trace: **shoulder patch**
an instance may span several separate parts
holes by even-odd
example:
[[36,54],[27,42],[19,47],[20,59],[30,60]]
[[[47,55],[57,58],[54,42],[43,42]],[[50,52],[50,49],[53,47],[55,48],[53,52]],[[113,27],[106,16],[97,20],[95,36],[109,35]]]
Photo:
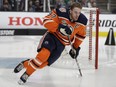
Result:
[[49,13],[48,16],[51,16],[51,18],[55,18],[57,16],[53,11]]

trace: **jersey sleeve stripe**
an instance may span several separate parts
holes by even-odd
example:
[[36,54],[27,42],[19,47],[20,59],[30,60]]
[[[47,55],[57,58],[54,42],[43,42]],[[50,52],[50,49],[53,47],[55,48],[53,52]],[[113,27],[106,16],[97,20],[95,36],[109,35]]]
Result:
[[83,41],[84,39],[77,37],[76,37],[78,40]]
[[43,24],[44,25],[51,22],[55,22],[52,20],[45,20]]
[[78,34],[76,34],[76,37],[83,39],[85,39],[86,36],[82,36]]

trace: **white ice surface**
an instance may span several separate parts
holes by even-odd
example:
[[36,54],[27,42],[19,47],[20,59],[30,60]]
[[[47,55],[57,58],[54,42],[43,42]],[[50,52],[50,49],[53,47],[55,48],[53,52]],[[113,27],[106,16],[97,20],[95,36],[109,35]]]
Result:
[[[39,37],[33,36],[17,36],[1,37],[0,35],[0,87],[116,87],[116,46],[108,46],[104,45],[106,38],[100,38],[99,43],[99,69],[97,70],[93,69],[89,69],[89,68],[85,69],[83,68],[82,68],[82,72],[83,76],[81,77],[79,76],[78,69],[68,69],[53,67],[45,67],[44,69],[38,70],[30,77],[26,84],[22,85],[19,85],[17,82],[23,72],[23,71],[17,74],[14,74],[13,72],[13,68],[21,61],[29,57],[29,58],[33,58],[36,54],[36,49],[39,42]],[[81,68],[81,61],[80,62],[79,60]],[[88,65],[85,65],[85,68],[87,67],[86,66]],[[84,53],[85,55],[87,54],[85,53]]]

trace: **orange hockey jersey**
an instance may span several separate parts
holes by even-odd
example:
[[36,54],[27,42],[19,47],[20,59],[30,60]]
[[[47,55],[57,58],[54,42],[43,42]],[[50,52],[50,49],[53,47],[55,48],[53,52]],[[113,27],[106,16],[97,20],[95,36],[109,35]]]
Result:
[[69,26],[70,26],[73,31],[71,35],[70,36],[72,42],[73,40],[73,46],[76,48],[80,47],[79,46],[82,42],[86,36],[86,29],[87,19],[84,14],[81,13],[77,21],[73,22],[71,22],[72,20],[70,18],[69,10],[64,8],[59,8],[61,9],[55,9],[48,15],[44,17],[44,19],[43,23],[44,27],[46,27],[50,33],[54,34],[54,36],[55,36],[60,40],[62,44],[67,45],[69,45],[69,41],[67,36],[62,34],[58,29],[59,24],[61,24],[65,25],[65,24]]

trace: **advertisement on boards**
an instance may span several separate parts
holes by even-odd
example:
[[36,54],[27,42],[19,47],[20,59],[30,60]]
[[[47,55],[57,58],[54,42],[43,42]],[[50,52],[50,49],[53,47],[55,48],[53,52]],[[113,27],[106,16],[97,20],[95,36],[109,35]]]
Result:
[[[0,35],[9,35],[20,34],[18,35],[32,34],[37,33],[38,36],[37,30],[38,31],[40,32],[38,33],[44,34],[42,33],[46,31],[45,27],[43,27],[42,20],[43,22],[43,17],[49,14],[50,13],[45,13],[39,12],[41,13],[27,12],[0,12]],[[99,32],[108,32],[110,28],[113,28],[115,33],[116,31],[116,15],[110,14],[100,14],[99,17]],[[95,18],[95,16],[93,16],[93,29],[95,29],[95,24],[96,20],[94,20]]]

